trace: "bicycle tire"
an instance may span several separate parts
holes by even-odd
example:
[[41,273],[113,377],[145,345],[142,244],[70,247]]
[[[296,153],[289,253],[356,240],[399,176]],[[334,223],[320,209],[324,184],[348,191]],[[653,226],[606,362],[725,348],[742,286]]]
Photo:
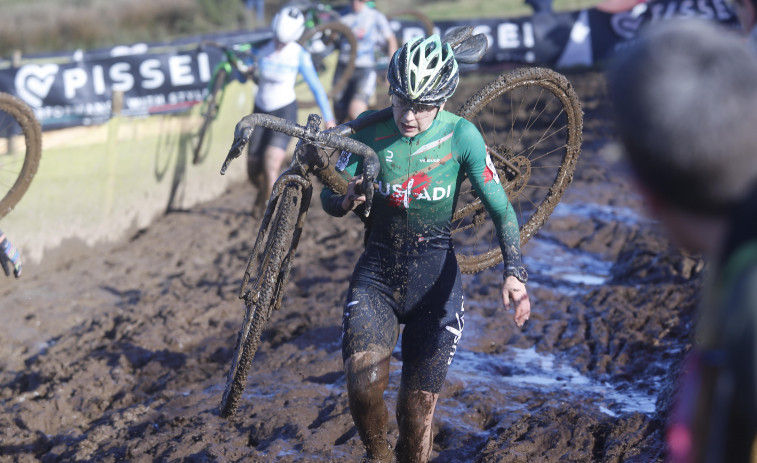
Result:
[[[26,192],[37,171],[41,157],[42,137],[42,131],[41,126],[32,109],[22,100],[10,94],[0,92],[0,137],[5,137],[4,149],[0,149],[0,192],[5,190],[0,201],[0,219],[8,214],[18,203]],[[23,135],[24,146],[18,150],[12,146],[21,141],[19,135]],[[3,118],[3,113],[9,116]]]
[[214,82],[205,104],[205,112],[202,124],[198,133],[194,148],[192,162],[195,166],[200,163],[206,158],[202,154],[207,133],[210,126],[217,116],[218,109],[220,105],[221,96],[223,91],[228,73],[224,67],[221,67],[216,74]]
[[[301,45],[311,54],[316,70],[320,72],[324,62],[330,54],[339,53],[339,44],[343,39],[350,43],[350,61],[343,71],[339,79],[333,83],[331,87],[327,92],[328,99],[333,101],[334,97],[343,91],[354,72],[357,46],[357,41],[353,33],[349,27],[338,21],[326,22],[306,31],[298,42]],[[337,38],[331,38],[335,45],[326,47],[323,51],[314,49],[313,40],[326,34],[336,34]],[[301,108],[311,108],[317,106],[317,102],[310,92],[307,97],[302,97],[298,99],[298,106]]]
[[[299,235],[295,228],[301,216],[296,210],[302,211],[302,190],[298,187],[286,186],[280,196],[271,198],[266,215],[261,225],[258,239],[251,255],[245,280],[249,278],[251,267],[255,267],[255,281],[256,291],[245,294],[246,311],[244,321],[239,331],[231,367],[227,379],[227,384],[221,402],[219,415],[226,418],[235,414],[243,392],[246,386],[248,373],[253,359],[258,347],[261,335],[268,322],[274,306],[280,304],[282,292],[288,278],[288,272]],[[280,273],[285,266],[285,276]]]
[[[583,120],[580,102],[572,86],[565,76],[550,69],[534,67],[517,69],[500,75],[467,100],[458,111],[458,115],[474,123],[483,135],[505,190],[518,218],[521,248],[541,228],[561,199],[572,178],[580,152]],[[453,219],[452,229],[461,273],[476,273],[502,263],[502,255],[492,221],[488,219],[483,205],[465,180]],[[518,178],[513,178],[515,171],[505,165],[508,161],[522,173]],[[501,120],[508,124],[504,127],[496,127]]]
[[[403,17],[410,17],[422,27],[426,36],[427,37],[433,34],[434,30],[434,25],[432,20],[425,14],[415,9],[403,9],[392,12],[386,16],[390,20],[397,19]],[[401,45],[403,37],[397,37]]]

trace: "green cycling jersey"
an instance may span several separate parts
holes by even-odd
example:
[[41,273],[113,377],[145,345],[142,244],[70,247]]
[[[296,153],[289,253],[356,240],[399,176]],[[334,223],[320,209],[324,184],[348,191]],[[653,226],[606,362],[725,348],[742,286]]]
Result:
[[[403,137],[392,118],[362,130],[351,136],[373,148],[379,157],[381,168],[373,201],[369,223],[368,243],[376,243],[395,249],[402,249],[424,241],[449,242],[451,222],[465,173],[494,222],[506,266],[520,266],[519,228],[515,212],[505,193],[481,135],[472,123],[452,113],[442,110],[428,129],[413,137]],[[348,179],[362,172],[362,158],[343,153],[336,166]],[[323,208],[331,215],[340,216],[346,213],[341,205],[341,197],[325,187],[321,194]]]

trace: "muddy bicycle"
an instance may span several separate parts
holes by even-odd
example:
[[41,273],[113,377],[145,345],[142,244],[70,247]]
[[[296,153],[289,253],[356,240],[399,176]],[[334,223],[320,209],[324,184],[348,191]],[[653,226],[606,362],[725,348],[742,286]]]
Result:
[[[313,192],[310,176],[314,175],[327,187],[340,194],[347,191],[347,179],[334,169],[334,162],[342,150],[364,157],[363,181],[366,204],[363,217],[367,217],[379,168],[376,153],[369,147],[348,137],[361,129],[393,116],[389,107],[325,131],[318,131],[320,118],[312,113],[306,126],[266,115],[254,114],[244,118],[236,125],[234,141],[221,171],[225,171],[231,161],[240,155],[254,128],[258,125],[299,138],[290,168],[281,175],[275,185],[246,268],[238,298],[245,301],[246,310],[221,403],[220,416],[231,417],[237,409],[260,338],[273,310],[280,307]],[[479,90],[462,105],[457,114],[474,123],[482,134],[505,191],[518,216],[522,247],[545,222],[570,184],[580,152],[582,125],[582,111],[575,91],[563,75],[545,68],[522,68],[502,74]],[[463,273],[475,273],[496,265],[503,260],[493,223],[468,180],[463,180],[452,224],[452,235],[460,268]],[[482,45],[471,45],[471,40],[487,40],[481,36],[470,36],[470,30],[463,30],[444,37],[452,45],[458,62],[477,62],[483,53],[466,52]]]
[[20,200],[26,192],[37,170],[41,155],[42,133],[40,124],[33,111],[25,102],[11,94],[0,92],[0,219],[8,214]]

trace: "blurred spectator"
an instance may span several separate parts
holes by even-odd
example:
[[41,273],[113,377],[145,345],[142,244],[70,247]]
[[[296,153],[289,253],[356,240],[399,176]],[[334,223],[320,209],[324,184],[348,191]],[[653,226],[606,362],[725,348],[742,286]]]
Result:
[[660,220],[674,241],[687,250],[703,253],[710,267],[699,310],[695,340],[682,371],[674,408],[669,421],[666,436],[670,462],[755,462],[757,429],[757,337],[757,163],[755,157],[757,142],[757,60],[742,40],[712,23],[699,20],[676,20],[655,25],[618,58],[609,72],[609,94],[615,109],[618,133],[633,172],[652,215]]
[[631,11],[639,5],[642,5],[646,4],[648,0],[603,0],[595,6],[596,10],[610,14],[614,14]]
[[535,14],[553,14],[553,0],[525,0],[525,3],[529,5],[533,10]]
[[19,251],[10,241],[0,229],[0,264],[6,276],[10,276],[11,269],[12,267],[14,275],[17,279],[21,276],[22,270],[22,263]]
[[256,18],[258,22],[262,23],[265,21],[264,12],[264,0],[245,0],[245,5],[248,10],[256,12]]

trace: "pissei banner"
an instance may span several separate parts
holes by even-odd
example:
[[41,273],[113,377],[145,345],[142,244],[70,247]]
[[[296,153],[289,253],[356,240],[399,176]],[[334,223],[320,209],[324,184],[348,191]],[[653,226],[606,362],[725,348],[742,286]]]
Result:
[[[223,59],[221,51],[211,47],[198,48],[200,42],[210,40],[229,45],[257,42],[271,37],[271,30],[256,30],[189,38],[169,43],[133,44],[98,50],[51,54],[25,57],[16,65],[9,60],[0,60],[0,90],[20,97],[32,107],[45,130],[103,123],[113,116],[114,93],[124,95],[119,114],[130,116],[142,116],[187,110],[204,99],[214,67]],[[494,67],[507,63],[546,66],[559,69],[580,66],[600,66],[630,43],[645,25],[680,17],[699,17],[719,22],[729,27],[737,27],[737,20],[722,0],[653,0],[622,11],[610,13],[594,8],[571,12],[542,12],[518,18],[495,18],[442,21],[435,23],[436,32],[443,33],[454,26],[472,25],[475,32],[486,34],[490,47],[479,66]],[[404,41],[423,32],[416,24],[393,20],[392,25]]]

